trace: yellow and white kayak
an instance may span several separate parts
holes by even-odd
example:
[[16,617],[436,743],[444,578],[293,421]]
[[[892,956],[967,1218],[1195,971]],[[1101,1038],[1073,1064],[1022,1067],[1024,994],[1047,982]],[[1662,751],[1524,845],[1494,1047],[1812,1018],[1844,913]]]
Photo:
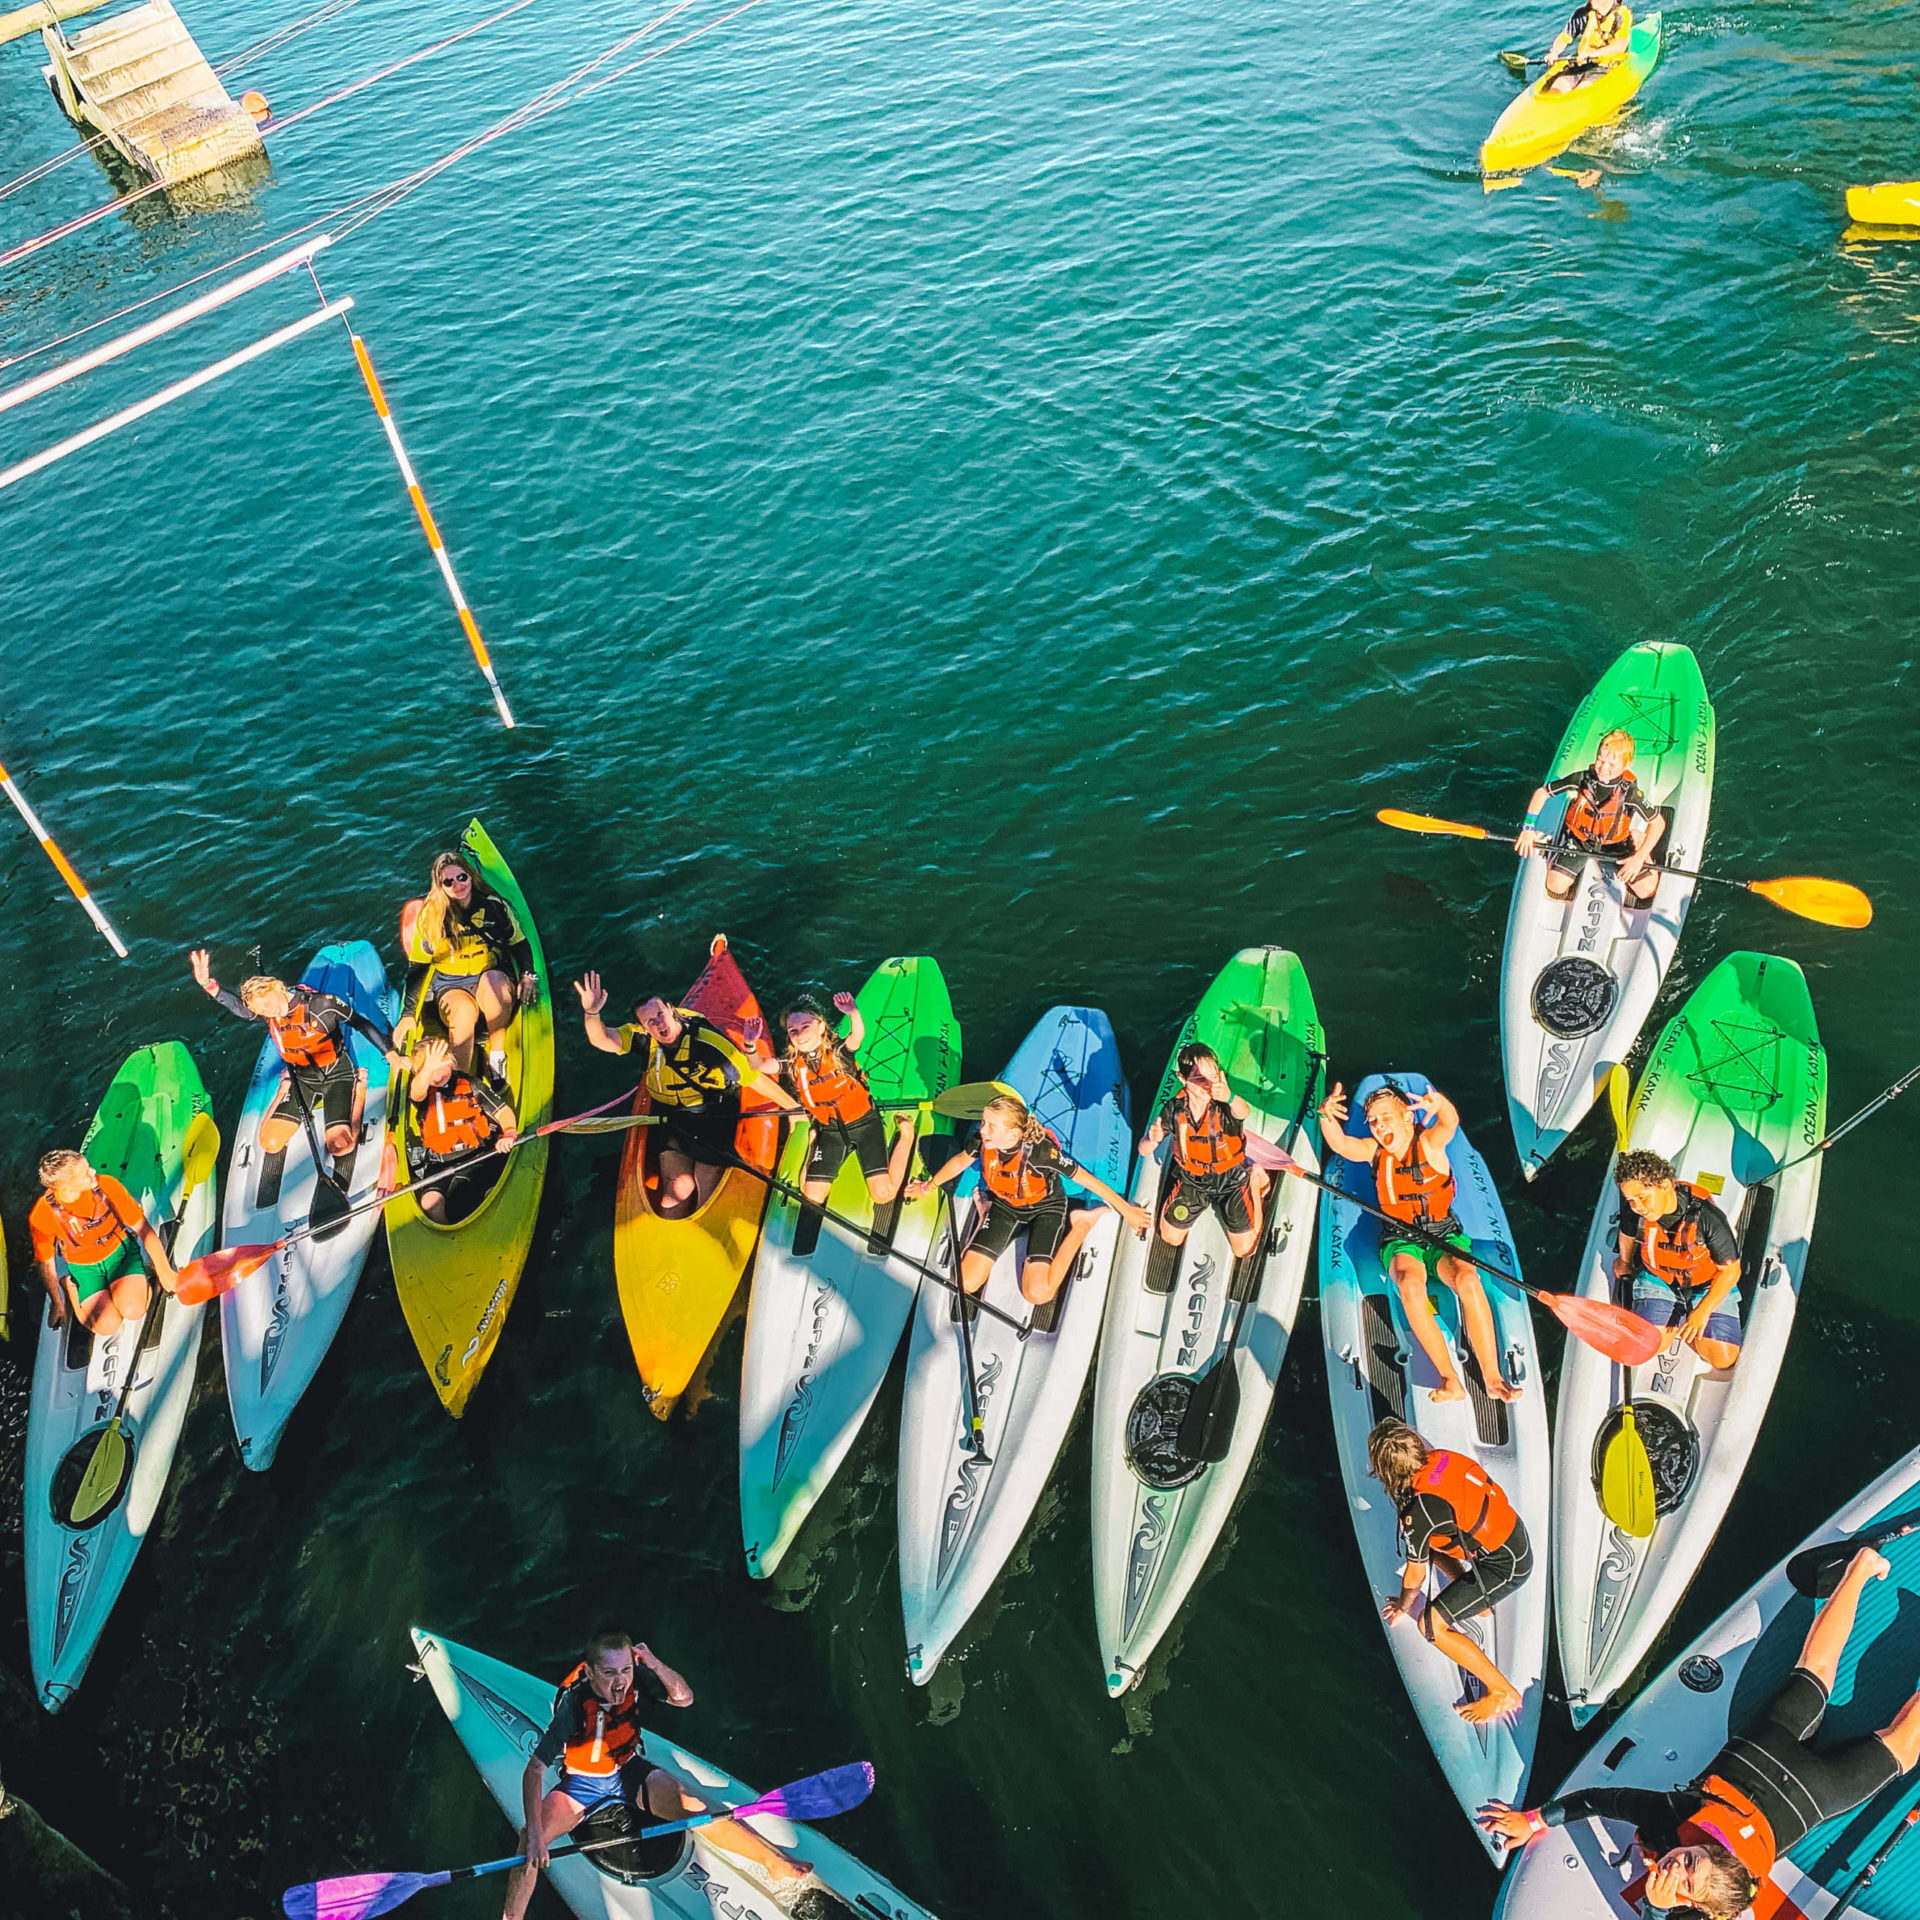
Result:
[[1920,228],[1920,180],[1902,182],[1889,182],[1847,188],[1846,199],[1848,216],[1855,224]]
[[1555,158],[1583,133],[1611,119],[1635,97],[1659,60],[1662,44],[1662,15],[1654,11],[1634,21],[1625,58],[1566,93],[1548,90],[1567,63],[1558,61],[1514,99],[1500,116],[1480,151],[1480,164],[1484,174],[1516,173]]

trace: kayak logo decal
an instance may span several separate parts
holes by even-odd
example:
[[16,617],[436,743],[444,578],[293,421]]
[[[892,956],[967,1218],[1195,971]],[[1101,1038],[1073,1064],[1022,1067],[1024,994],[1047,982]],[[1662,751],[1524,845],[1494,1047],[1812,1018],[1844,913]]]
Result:
[[1585,920],[1577,945],[1579,954],[1591,954],[1597,945],[1600,929],[1607,915],[1611,902],[1598,868],[1589,868],[1593,878],[1585,903]]
[[1696,1693],[1708,1693],[1718,1690],[1724,1682],[1724,1671],[1716,1659],[1704,1653],[1695,1653],[1682,1662],[1678,1669],[1678,1677],[1683,1685]]
[[77,1534],[70,1540],[67,1558],[62,1570],[55,1618],[54,1651],[56,1658],[63,1648],[76,1616],[89,1573],[93,1548],[93,1535]]
[[1198,1356],[1201,1336],[1205,1320],[1208,1289],[1218,1264],[1211,1254],[1203,1254],[1193,1264],[1188,1273],[1188,1295],[1185,1312],[1186,1324],[1182,1332],[1180,1345],[1173,1364],[1176,1370],[1185,1371],[1192,1369]]
[[1601,1562],[1596,1586],[1594,1610],[1589,1639],[1589,1661],[1595,1669],[1600,1665],[1616,1631],[1621,1611],[1634,1583],[1639,1558],[1633,1538],[1616,1526],[1609,1529],[1607,1550]]
[[276,1257],[274,1264],[277,1275],[273,1309],[263,1337],[260,1374],[260,1387],[263,1395],[267,1390],[291,1321],[291,1314],[288,1298],[288,1273],[284,1257]]
[[753,1910],[748,1897],[730,1897],[730,1889],[711,1875],[699,1859],[695,1858],[687,1863],[686,1872],[688,1877],[707,1899],[713,1912],[724,1920],[751,1920]]
[[834,1289],[822,1280],[815,1283],[810,1337],[793,1394],[783,1417],[777,1443],[772,1480],[778,1486],[791,1459],[795,1444],[804,1428],[816,1388],[816,1372]]
[[[953,1558],[963,1537],[982,1482],[991,1470],[990,1464],[984,1466],[978,1456],[969,1452],[962,1455],[956,1483],[947,1500],[942,1523],[940,1554],[937,1578],[943,1583],[949,1574]],[[993,1391],[1005,1369],[1003,1356],[993,1355],[981,1368],[977,1383],[976,1402],[983,1424]]]
[[1164,1497],[1154,1493],[1144,1503],[1141,1521],[1133,1539],[1128,1562],[1124,1616],[1124,1632],[1131,1636],[1137,1625],[1140,1613],[1152,1586],[1162,1548],[1168,1535]]
[[530,1755],[542,1731],[528,1716],[493,1690],[456,1666],[451,1669],[462,1688],[520,1751]]
[[[1536,977],[1530,999],[1535,1020],[1548,1032],[1564,1040],[1581,1038],[1600,1030],[1611,1013],[1617,996],[1617,983],[1613,975],[1597,961],[1577,955],[1565,955],[1552,962]],[[1591,943],[1583,937],[1582,948],[1587,949]]]

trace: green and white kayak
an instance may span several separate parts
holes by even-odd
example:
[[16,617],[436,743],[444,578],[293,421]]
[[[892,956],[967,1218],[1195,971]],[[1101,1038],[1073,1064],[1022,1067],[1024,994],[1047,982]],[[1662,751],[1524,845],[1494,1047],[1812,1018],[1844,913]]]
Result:
[[[1569,899],[1555,902],[1546,891],[1547,860],[1537,857],[1519,863],[1507,930],[1502,973],[1502,1048],[1510,1120],[1523,1171],[1529,1180],[1582,1120],[1616,1063],[1624,1062],[1654,1005],[1693,897],[1695,881],[1665,872],[1649,904],[1636,906],[1624,897],[1614,864],[1584,859]],[[1680,643],[1647,642],[1621,654],[1576,710],[1546,775],[1549,783],[1591,765],[1603,735],[1620,728],[1635,739],[1633,770],[1648,804],[1662,813],[1667,824],[1655,856],[1662,865],[1696,868],[1704,847],[1714,766],[1715,716],[1695,657]],[[1566,801],[1555,798],[1539,822],[1549,834],[1558,830]]]
[[[1093,1446],[1093,1555],[1096,1619],[1108,1690],[1115,1697],[1135,1685],[1147,1658],[1168,1631],[1221,1535],[1259,1446],[1297,1313],[1312,1242],[1318,1190],[1292,1176],[1277,1176],[1267,1197],[1262,1240],[1238,1269],[1217,1214],[1208,1212],[1177,1251],[1152,1235],[1121,1235],[1099,1356]],[[1196,1040],[1214,1050],[1235,1093],[1250,1103],[1249,1127],[1279,1144],[1310,1170],[1319,1166],[1311,1131],[1313,1098],[1325,1041],[1303,964],[1284,947],[1243,949],[1221,970],[1182,1029],[1157,1090],[1149,1122],[1180,1089],[1175,1064],[1180,1047]],[[1209,1463],[1181,1451],[1181,1420],[1196,1383],[1215,1367],[1234,1367],[1241,1388],[1239,1409],[1224,1456]],[[1157,1215],[1170,1186],[1170,1145],[1138,1160],[1131,1199]],[[1243,1295],[1249,1303],[1230,1350],[1224,1346]]]
[[[1804,976],[1791,960],[1743,951],[1722,960],[1664,1029],[1648,1061],[1629,1113],[1627,1144],[1664,1155],[1682,1180],[1710,1192],[1742,1241],[1743,1344],[1734,1367],[1711,1369],[1676,1339],[1632,1375],[1633,1417],[1654,1468],[1658,1514],[1651,1536],[1636,1539],[1602,1512],[1596,1484],[1600,1454],[1620,1419],[1621,1369],[1581,1342],[1567,1343],[1557,1410],[1553,1526],[1554,1605],[1564,1681],[1573,1718],[1582,1725],[1622,1691],[1647,1655],[1703,1561],[1745,1468],[1780,1371],[1803,1277],[1816,1209],[1822,1157],[1814,1150],[1825,1129],[1826,1062]],[[1609,1167],[1597,1204],[1576,1291],[1589,1299],[1615,1299],[1614,1263],[1620,1198]]]
[[[929,1261],[945,1200],[938,1191],[912,1201],[900,1195],[876,1222],[865,1174],[851,1155],[834,1178],[826,1206],[840,1221],[826,1220],[776,1189],[766,1214],[747,1317],[740,1408],[740,1482],[743,1541],[749,1572],[762,1579],[773,1572],[852,1445],[873,1404],[908,1321],[922,1278],[915,1264]],[[884,960],[855,997],[866,1033],[858,1059],[892,1136],[898,1120],[911,1120],[925,1138],[931,1115],[922,1104],[956,1082],[961,1058],[960,1030],[939,964],[928,956]],[[793,1125],[777,1174],[790,1188],[799,1188],[814,1144],[815,1129],[803,1119]]]
[[[59,1329],[41,1320],[28,1418],[24,1524],[29,1640],[36,1693],[48,1711],[59,1711],[79,1686],[135,1559],[155,1520],[192,1395],[205,1309],[158,1296],[145,1319],[103,1339],[90,1335],[70,1313]],[[136,1050],[115,1075],[80,1146],[98,1172],[119,1179],[168,1241],[176,1267],[211,1250],[217,1218],[215,1175],[182,1197],[187,1128],[211,1107],[202,1079],[184,1044],[172,1040]],[[102,1431],[111,1420],[130,1367],[135,1370],[124,1423],[132,1460],[121,1496],[82,1527],[68,1524],[75,1492]]]

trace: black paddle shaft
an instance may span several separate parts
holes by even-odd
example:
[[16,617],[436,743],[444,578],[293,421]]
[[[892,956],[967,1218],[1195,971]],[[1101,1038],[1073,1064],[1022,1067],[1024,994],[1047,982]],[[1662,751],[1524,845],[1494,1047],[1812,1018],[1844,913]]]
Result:
[[1880,1547],[1920,1529],[1920,1511],[1913,1511],[1875,1524],[1841,1539],[1806,1548],[1792,1556],[1786,1564],[1786,1573],[1796,1592],[1821,1600],[1831,1596],[1853,1555],[1862,1547]]
[[966,1425],[965,1445],[979,1463],[989,1464],[984,1442],[983,1418],[979,1400],[971,1317],[974,1300],[968,1296],[960,1282],[962,1250],[954,1217],[956,1200],[950,1195],[945,1215],[954,1286],[960,1291],[956,1306],[959,1328],[959,1346]]

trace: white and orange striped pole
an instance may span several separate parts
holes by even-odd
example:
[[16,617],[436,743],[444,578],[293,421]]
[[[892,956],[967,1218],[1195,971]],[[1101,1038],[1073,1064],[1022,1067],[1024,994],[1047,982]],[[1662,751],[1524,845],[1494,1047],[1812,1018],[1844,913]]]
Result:
[[438,528],[428,506],[398,431],[363,339],[349,326],[348,330],[356,360],[395,459],[476,660],[488,684],[503,724],[511,730],[516,724],[476,622],[456,576]]
[[119,958],[127,958],[128,949],[60,848],[54,841],[19,787],[4,767],[0,764],[0,786],[88,916]]

